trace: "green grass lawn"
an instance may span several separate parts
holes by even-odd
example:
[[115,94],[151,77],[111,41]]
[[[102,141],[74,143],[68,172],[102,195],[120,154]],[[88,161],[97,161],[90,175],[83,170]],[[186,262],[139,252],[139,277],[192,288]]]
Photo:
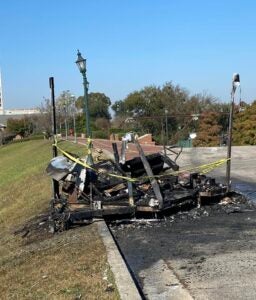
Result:
[[[1,230],[0,237],[0,279],[1,283],[0,294],[0,299],[119,299],[117,288],[109,288],[109,284],[113,284],[113,276],[109,269],[106,258],[105,249],[97,231],[97,226],[93,224],[89,226],[73,229],[69,231],[41,238],[26,243],[26,239],[12,233],[29,219],[47,210],[51,196],[51,180],[46,174],[45,169],[52,155],[51,142],[44,140],[37,140],[13,144],[0,147],[0,226]],[[65,142],[61,142],[61,148],[81,155],[86,153],[86,147]]]

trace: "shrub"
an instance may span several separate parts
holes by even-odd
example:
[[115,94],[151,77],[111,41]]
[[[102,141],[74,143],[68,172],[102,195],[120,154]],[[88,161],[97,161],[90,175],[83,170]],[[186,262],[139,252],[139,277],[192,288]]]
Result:
[[99,131],[92,131],[92,138],[107,139],[109,138],[108,133],[107,131],[97,130]]

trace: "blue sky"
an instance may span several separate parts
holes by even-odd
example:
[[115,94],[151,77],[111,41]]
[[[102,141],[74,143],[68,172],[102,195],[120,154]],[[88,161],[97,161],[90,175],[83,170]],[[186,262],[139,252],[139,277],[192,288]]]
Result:
[[83,93],[82,78],[75,64],[77,48],[87,60],[87,74],[91,92],[103,92],[111,98],[112,102],[122,99],[130,92],[150,84],[160,85],[170,81],[187,89],[191,94],[204,92],[209,93],[223,101],[228,101],[230,97],[231,81],[233,72],[240,73],[243,100],[250,102],[256,98],[255,80],[254,72],[256,68],[256,1],[217,0],[213,1],[199,0],[118,0],[10,0],[1,2],[0,17],[0,64],[2,75],[5,108],[26,108],[39,106],[42,101],[50,95],[48,80],[50,76],[55,76],[56,96],[63,90],[69,90],[78,97]]

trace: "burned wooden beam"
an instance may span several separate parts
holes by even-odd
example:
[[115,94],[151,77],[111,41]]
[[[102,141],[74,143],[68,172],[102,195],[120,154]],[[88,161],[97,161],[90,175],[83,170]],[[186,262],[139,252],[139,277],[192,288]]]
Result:
[[127,141],[123,140],[122,142],[121,149],[121,155],[120,162],[121,164],[125,164],[126,158],[125,156],[126,152]]
[[133,191],[133,187],[132,182],[128,181],[128,188],[129,202],[130,206],[134,206],[134,202]]
[[143,150],[136,138],[135,143],[141,158],[143,164],[150,181],[156,197],[158,199],[159,203],[159,208],[161,209],[163,206],[163,197],[159,186],[157,181],[154,177],[154,175],[150,166],[146,158]]

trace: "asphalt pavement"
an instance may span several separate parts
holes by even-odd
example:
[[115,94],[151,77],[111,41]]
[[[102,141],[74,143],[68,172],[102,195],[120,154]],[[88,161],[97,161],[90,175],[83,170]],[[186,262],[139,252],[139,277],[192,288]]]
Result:
[[[185,299],[183,294],[179,291],[187,291],[186,297],[203,300],[208,299],[218,300],[223,299],[256,299],[256,238],[256,210],[249,207],[241,211],[230,213],[220,211],[218,205],[214,208],[209,206],[202,209],[202,213],[200,217],[195,216],[190,219],[184,213],[178,220],[168,217],[162,222],[146,226],[140,225],[121,225],[113,228],[113,232],[122,251],[146,295],[147,299]],[[255,146],[232,147],[231,179],[233,187],[251,196],[251,199],[256,200],[256,168]],[[196,148],[184,149],[177,162],[182,168],[187,168],[213,162],[226,157],[227,148],[223,147],[214,147],[210,148]],[[218,168],[207,175],[215,177],[220,181],[225,182],[226,164]]]
[[[224,212],[217,206],[202,207],[199,217],[197,212],[189,219],[187,213],[181,213],[180,218],[167,217],[164,221],[144,226],[139,223],[133,226],[123,224],[112,228],[116,239],[133,273],[142,287],[147,299],[206,299],[256,299],[256,216],[255,208],[249,206],[242,210],[234,210],[230,213]],[[232,186],[252,196],[251,199],[256,200],[256,159],[255,154],[256,146],[232,147],[231,174]],[[181,168],[187,168],[213,162],[226,157],[227,147],[212,147],[210,148],[185,148],[177,161]],[[225,183],[226,164],[207,174]],[[111,141],[95,140],[94,147],[101,148],[112,154]],[[149,146],[143,146],[145,153],[151,153],[161,151],[163,147]],[[129,144],[127,156],[128,159],[137,155],[133,146]]]

